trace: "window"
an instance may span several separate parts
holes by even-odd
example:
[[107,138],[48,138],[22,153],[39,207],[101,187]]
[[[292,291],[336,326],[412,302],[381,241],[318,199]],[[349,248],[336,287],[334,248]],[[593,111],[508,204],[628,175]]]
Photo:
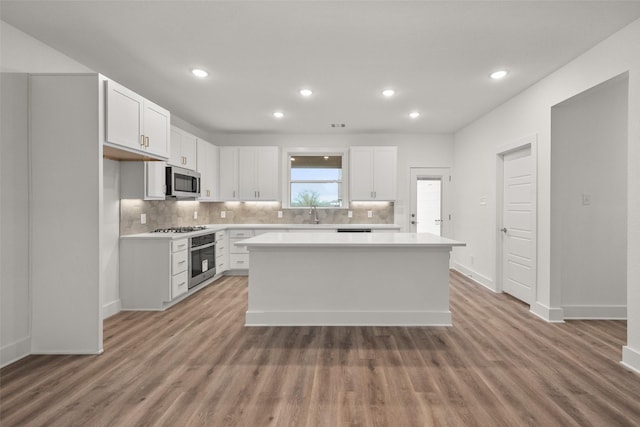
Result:
[[343,208],[343,156],[339,154],[328,154],[324,155],[310,154],[296,154],[289,154],[289,206],[293,208],[298,207],[311,207],[309,206]]

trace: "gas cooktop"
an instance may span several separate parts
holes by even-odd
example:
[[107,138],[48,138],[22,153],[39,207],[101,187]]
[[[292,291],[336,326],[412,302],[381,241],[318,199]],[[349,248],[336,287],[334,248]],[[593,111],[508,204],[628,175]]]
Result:
[[152,232],[157,233],[171,233],[169,232],[178,233],[184,233],[197,231],[206,229],[206,226],[186,226],[184,227],[177,227],[163,228],[157,229]]

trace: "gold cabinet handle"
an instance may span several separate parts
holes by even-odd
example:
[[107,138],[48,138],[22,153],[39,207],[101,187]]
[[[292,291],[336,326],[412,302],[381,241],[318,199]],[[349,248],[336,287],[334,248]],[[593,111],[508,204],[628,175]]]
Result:
[[150,143],[149,145],[149,138],[147,135],[145,138],[145,147],[149,147]]
[[145,145],[145,136],[143,135],[141,135],[141,139],[140,144],[143,148]]

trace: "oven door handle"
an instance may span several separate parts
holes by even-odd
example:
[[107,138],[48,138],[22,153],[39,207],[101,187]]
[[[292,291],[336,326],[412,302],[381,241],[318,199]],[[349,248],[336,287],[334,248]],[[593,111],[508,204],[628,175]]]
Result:
[[192,252],[199,250],[204,249],[211,247],[215,245],[215,242],[209,244],[193,247],[191,247],[190,250]]

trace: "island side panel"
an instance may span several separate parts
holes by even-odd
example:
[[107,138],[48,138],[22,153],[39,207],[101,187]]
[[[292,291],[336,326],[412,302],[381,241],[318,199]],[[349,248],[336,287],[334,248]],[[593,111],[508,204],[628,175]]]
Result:
[[315,246],[296,247],[280,246],[261,247],[250,247],[249,299],[246,320],[248,326],[268,325],[272,326],[309,325],[451,325],[451,317],[449,306],[449,275],[448,268],[450,247],[361,247]]

